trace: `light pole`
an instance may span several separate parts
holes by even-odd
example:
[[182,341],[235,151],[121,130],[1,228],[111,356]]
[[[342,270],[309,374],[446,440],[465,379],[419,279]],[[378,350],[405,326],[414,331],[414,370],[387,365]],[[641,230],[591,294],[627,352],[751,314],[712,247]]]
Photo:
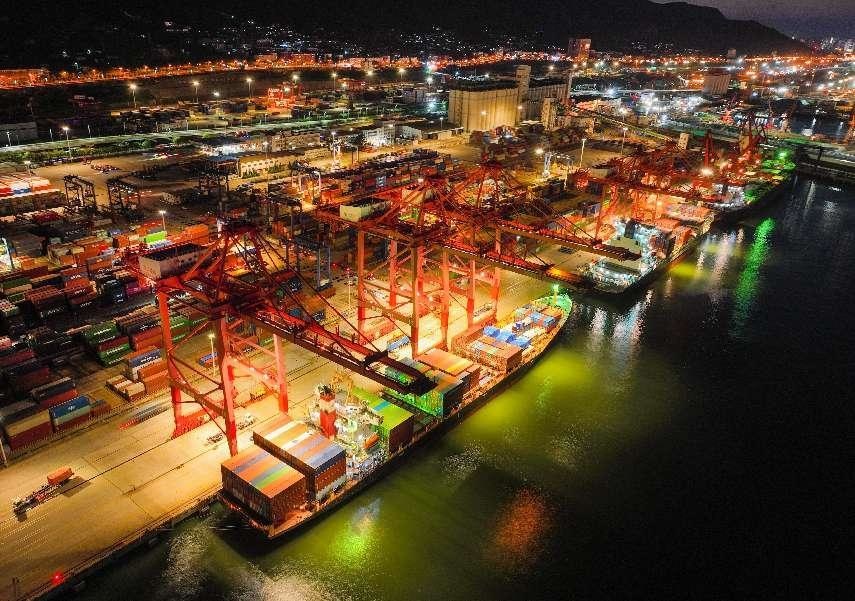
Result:
[[166,224],[165,219],[166,211],[164,210],[160,210],[158,211],[160,215],[162,220],[162,225],[165,232],[166,230]]
[[216,367],[214,341],[215,335],[211,331],[208,336],[210,342],[212,369],[215,373]]
[[582,142],[580,155],[579,164],[579,169],[583,168],[582,167],[583,159],[584,154],[585,144],[587,140],[586,138],[582,138]]
[[10,131],[6,131],[8,141],[8,145],[10,148],[12,144],[11,141],[11,135]]
[[30,160],[24,160],[23,162],[27,170],[28,174],[32,174],[31,164],[32,164]]
[[625,140],[628,129],[629,128],[625,126],[623,127],[622,128],[622,138],[620,150],[620,156],[622,157],[624,152],[624,148]]
[[428,76],[426,79],[426,83],[428,84],[428,91],[431,91],[431,87],[433,82],[433,78],[432,76]]
[[193,79],[192,84],[194,88],[195,96],[195,102],[198,106],[199,101],[198,96],[198,91],[200,83],[198,80],[194,80]]
[[399,80],[400,83],[403,83],[403,76],[406,72],[406,68],[405,70],[403,67],[399,67],[401,68],[398,68]]
[[67,151],[69,155],[70,157],[71,155],[70,145],[69,132],[69,127],[67,126],[62,126],[62,129],[65,134],[67,141]]
[[486,118],[487,112],[486,110],[482,110],[481,109],[480,114],[482,118],[481,123],[482,128],[481,126],[482,131],[486,131]]
[[252,87],[253,79],[247,76],[246,81],[246,82],[248,86],[248,97],[251,101],[252,95]]
[[137,84],[132,83],[128,85],[132,95],[133,109],[136,110],[137,106],[135,96],[135,92],[137,88]]
[[521,104],[517,106],[518,114],[518,124],[521,123],[522,119],[522,115],[523,105]]
[[337,72],[333,71],[331,75],[332,81],[332,88],[334,92],[336,88],[336,84]]

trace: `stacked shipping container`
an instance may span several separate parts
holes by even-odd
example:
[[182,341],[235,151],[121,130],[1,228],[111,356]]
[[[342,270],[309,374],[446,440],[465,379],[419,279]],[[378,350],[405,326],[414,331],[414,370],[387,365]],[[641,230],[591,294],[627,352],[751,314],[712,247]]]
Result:
[[306,495],[306,479],[301,473],[259,447],[253,446],[228,459],[221,466],[224,493],[239,504],[259,517],[260,522],[270,525],[277,525],[286,520],[289,514],[305,503]]
[[320,501],[333,490],[345,482],[346,474],[346,456],[343,448],[312,429],[305,423],[293,420],[286,414],[281,414],[253,431],[253,440],[257,445],[297,470],[306,477],[307,491],[310,499]]

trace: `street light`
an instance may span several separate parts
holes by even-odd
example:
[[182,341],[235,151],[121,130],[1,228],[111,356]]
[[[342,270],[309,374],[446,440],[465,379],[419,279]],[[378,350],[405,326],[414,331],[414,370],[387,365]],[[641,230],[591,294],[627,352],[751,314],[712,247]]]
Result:
[[399,67],[401,68],[398,68],[399,79],[402,84],[403,81],[403,76],[406,72],[406,68],[405,70],[403,67]]
[[535,150],[535,154],[538,156],[542,156],[544,154],[544,150],[541,148],[536,148]]
[[198,89],[200,84],[198,80],[193,80],[192,83],[193,86],[195,91],[195,103],[197,104],[199,103],[198,96]]
[[624,151],[624,145],[626,136],[628,129],[629,128],[625,126],[623,127],[622,128],[622,138],[620,150],[620,156],[622,156]]
[[587,138],[582,138],[582,142],[580,155],[579,164],[579,169],[581,169],[583,160],[585,145]]
[[137,106],[136,103],[135,96],[135,92],[137,88],[137,84],[132,83],[128,85],[130,89],[132,93],[133,107],[135,111]]
[[165,232],[166,230],[166,224],[165,219],[166,211],[164,210],[160,210],[158,211],[162,219],[162,225]]
[[219,98],[220,96],[220,92],[218,91],[213,91],[213,95],[215,98]]
[[62,131],[64,131],[66,136],[67,142],[67,150],[70,157],[71,154],[70,146],[69,131],[69,127],[67,126],[62,126]]
[[246,77],[246,82],[248,86],[248,96],[251,101],[252,95],[252,87],[253,79],[249,77]]
[[486,119],[487,111],[485,110],[481,110],[480,114],[482,118],[482,124],[481,122],[482,127],[482,131],[486,129]]
[[299,79],[299,75],[295,73],[291,76],[292,81],[296,83]]
[[210,343],[211,354],[212,370],[216,370],[216,365],[215,356],[216,354],[214,346],[214,341],[215,335],[211,331],[208,336]]
[[518,114],[518,123],[521,123],[522,119],[522,115],[523,105],[521,104],[517,106]]
[[333,89],[334,91],[336,86],[335,83],[336,79],[338,75],[337,76],[337,72],[333,71],[331,74],[331,76],[333,83]]

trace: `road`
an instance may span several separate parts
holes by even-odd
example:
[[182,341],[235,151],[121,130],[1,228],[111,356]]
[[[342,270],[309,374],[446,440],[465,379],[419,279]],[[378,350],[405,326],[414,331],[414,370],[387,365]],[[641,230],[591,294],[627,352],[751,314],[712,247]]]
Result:
[[74,148],[102,143],[116,143],[133,140],[154,139],[167,137],[188,138],[209,135],[235,134],[241,132],[258,132],[297,129],[312,127],[346,126],[369,124],[371,120],[363,118],[350,118],[346,119],[301,120],[295,121],[287,120],[258,124],[197,129],[175,130],[169,132],[141,133],[124,135],[78,138],[60,139],[50,142],[45,142],[6,146],[0,147],[0,161],[3,153],[26,151],[53,150],[62,150],[69,147]]

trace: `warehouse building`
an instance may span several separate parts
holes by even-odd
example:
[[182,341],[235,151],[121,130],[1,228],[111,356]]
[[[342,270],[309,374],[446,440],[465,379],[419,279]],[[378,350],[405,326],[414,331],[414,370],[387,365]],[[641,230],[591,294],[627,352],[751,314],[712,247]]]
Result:
[[293,152],[283,151],[281,152],[257,153],[252,153],[238,156],[238,173],[242,178],[249,177],[256,177],[279,172],[285,170],[292,161],[296,158]]
[[149,279],[155,280],[177,274],[188,269],[197,261],[205,249],[201,246],[191,243],[187,243],[158,250],[139,257],[139,271]]

